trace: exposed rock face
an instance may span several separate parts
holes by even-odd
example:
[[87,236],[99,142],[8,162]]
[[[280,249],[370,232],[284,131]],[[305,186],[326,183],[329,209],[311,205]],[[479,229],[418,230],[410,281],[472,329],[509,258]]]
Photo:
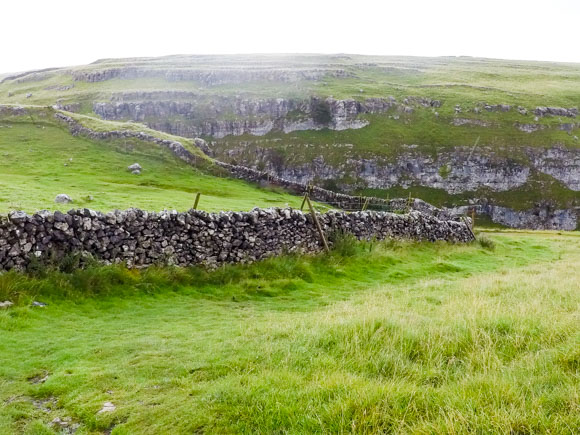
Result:
[[544,173],[550,175],[564,184],[570,189],[576,191],[580,191],[580,150],[576,149],[569,149],[562,147],[555,147],[547,149],[528,148],[528,153],[535,168]]
[[514,126],[521,131],[528,133],[532,133],[546,128],[546,126],[541,124],[520,123],[515,123]]
[[576,129],[580,128],[580,123],[563,123],[559,125],[559,129],[564,131],[571,132],[575,129]]
[[420,105],[424,107],[431,107],[436,108],[441,107],[442,103],[440,100],[436,100],[424,97],[410,96],[403,99],[403,104],[407,105],[416,104]]
[[460,215],[469,214],[472,209],[478,214],[488,215],[493,222],[514,228],[525,228],[539,230],[566,230],[570,231],[575,230],[578,226],[578,217],[579,213],[570,209],[555,209],[548,204],[543,205],[539,205],[529,210],[514,210],[509,208],[488,204],[483,205],[465,206],[454,208],[449,212]]
[[[175,98],[188,98],[188,101],[173,100],[117,101],[121,98],[166,97],[155,93],[115,95],[113,102],[98,102],[93,105],[94,112],[105,120],[131,120],[145,123],[151,128],[186,137],[210,136],[216,138],[222,138],[229,135],[238,136],[245,134],[261,136],[273,130],[283,131],[287,133],[300,130],[314,130],[329,128],[334,130],[357,129],[366,126],[369,122],[357,118],[360,114],[385,112],[395,107],[402,111],[412,111],[411,107],[397,104],[395,98],[370,98],[362,102],[351,99],[344,100],[311,98],[306,100],[296,99],[273,99],[251,100],[240,98],[215,98],[209,101],[200,96],[179,92],[170,94]],[[434,104],[437,108],[441,103],[436,100],[421,99],[417,97],[412,102],[418,104]]]
[[506,104],[495,104],[497,105],[484,104],[483,107],[486,111],[493,112],[507,112],[511,110],[511,106]]
[[53,107],[54,109],[58,110],[62,110],[70,112],[77,113],[81,110],[81,104],[79,103],[71,103],[67,104],[63,103],[62,99],[59,99]]
[[340,68],[328,68],[274,69],[215,69],[211,70],[190,68],[176,69],[158,69],[131,67],[121,67],[119,68],[108,68],[100,70],[73,71],[72,74],[75,81],[98,82],[117,78],[128,79],[151,77],[163,78],[168,81],[191,81],[199,83],[205,86],[214,86],[218,85],[265,81],[272,82],[295,82],[303,80],[320,80],[326,76],[335,77],[348,77],[349,73]]
[[[19,214],[0,219],[0,270],[26,267],[33,257],[41,261],[54,252],[64,255],[72,253],[88,254],[105,263],[126,262],[131,266],[148,266],[162,261],[182,266],[200,264],[212,267],[225,263],[250,262],[287,252],[318,252],[322,246],[312,216],[293,209],[255,209],[248,213],[234,212],[211,214],[195,210],[184,213],[172,212],[151,213],[136,209],[105,214],[86,209],[60,213],[40,212],[32,216]],[[318,217],[327,236],[336,231],[349,232],[359,239],[406,238],[416,240],[467,242],[474,240],[467,222],[445,221],[415,211],[405,215],[381,212],[329,212]]]
[[9,117],[14,116],[18,117],[27,115],[29,113],[28,112],[25,107],[19,106],[0,105],[0,116],[5,117]]
[[509,190],[525,184],[530,173],[530,168],[510,158],[493,156],[493,152],[482,146],[475,151],[470,147],[458,147],[451,151],[440,152],[435,156],[415,151],[410,146],[408,151],[400,153],[394,161],[380,157],[364,159],[345,156],[345,163],[339,166],[327,163],[322,155],[313,159],[311,163],[296,165],[289,164],[277,166],[272,163],[275,159],[270,155],[271,149],[256,147],[249,155],[242,149],[235,149],[225,152],[228,156],[245,165],[255,167],[259,165],[265,166],[271,171],[286,179],[306,184],[315,177],[319,180],[335,180],[347,177],[362,179],[367,187],[385,189],[397,186],[409,187],[413,185],[419,185],[441,189],[453,194],[476,190],[485,186],[495,191]]
[[555,107],[537,107],[534,112],[537,116],[543,117],[541,116],[549,116],[547,115],[555,116],[576,117],[578,114],[578,108],[568,108],[570,109]]
[[492,124],[489,122],[477,119],[461,118],[454,118],[452,122],[453,125],[455,126],[470,125],[474,125],[484,127],[490,127]]
[[[231,158],[244,165],[252,167],[262,166],[284,178],[303,183],[311,181],[314,177],[320,180],[338,180],[346,177],[364,180],[366,187],[385,189],[400,186],[407,188],[414,185],[443,189],[449,193],[455,194],[487,188],[497,192],[510,190],[524,185],[528,180],[532,170],[553,176],[571,190],[580,191],[580,149],[570,149],[562,147],[545,148],[529,147],[520,149],[526,160],[510,158],[508,149],[499,154],[497,149],[485,147],[456,147],[449,151],[441,151],[435,156],[414,150],[414,146],[408,146],[408,151],[400,152],[394,160],[380,157],[372,158],[359,158],[345,154],[345,162],[339,165],[327,163],[321,154],[309,163],[301,164],[284,163],[274,164],[275,159],[272,155],[272,149],[255,146],[248,152],[242,147],[226,149],[222,154]],[[293,152],[301,152],[298,148]]]

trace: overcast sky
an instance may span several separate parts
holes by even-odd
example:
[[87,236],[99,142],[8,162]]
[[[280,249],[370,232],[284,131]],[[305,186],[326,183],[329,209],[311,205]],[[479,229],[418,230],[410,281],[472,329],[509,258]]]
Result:
[[188,0],[137,1],[119,0],[15,0],[2,2],[0,28],[0,73],[40,68],[84,64],[106,57],[154,56],[174,54],[269,53],[345,53],[430,56],[461,55],[501,58],[580,62],[580,0],[348,0],[287,0]]

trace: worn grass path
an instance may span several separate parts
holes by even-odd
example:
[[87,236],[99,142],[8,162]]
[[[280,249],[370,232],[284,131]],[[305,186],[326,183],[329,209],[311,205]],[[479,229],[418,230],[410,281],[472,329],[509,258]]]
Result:
[[[77,433],[151,434],[174,433],[577,433],[580,428],[580,273],[580,236],[576,234],[497,232],[488,234],[497,244],[493,252],[478,245],[414,244],[398,243],[346,246],[329,256],[275,259],[251,266],[236,266],[208,274],[195,270],[150,270],[142,274],[118,269],[79,271],[71,275],[53,273],[37,279],[11,274],[0,276],[0,297],[17,300],[17,306],[0,314],[0,433],[53,433],[52,419],[68,417],[80,425]],[[116,405],[116,411],[98,414],[105,401]],[[48,302],[46,308],[29,308],[32,298]],[[34,382],[48,374],[44,383]]]

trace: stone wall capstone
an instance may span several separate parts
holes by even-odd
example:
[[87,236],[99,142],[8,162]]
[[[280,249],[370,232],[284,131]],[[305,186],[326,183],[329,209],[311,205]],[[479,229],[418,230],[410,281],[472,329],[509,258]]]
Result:
[[[323,248],[311,215],[289,208],[253,209],[249,212],[223,212],[212,214],[197,210],[185,212],[169,211],[154,213],[136,209],[103,213],[87,209],[71,210],[67,213],[42,211],[30,216],[18,210],[0,218],[0,270],[25,269],[35,259],[41,262],[51,257],[77,253],[90,255],[104,264],[124,262],[130,267],[141,267],[163,263],[175,264],[180,266],[201,265],[211,268],[228,263],[252,262],[287,252],[315,253]],[[474,240],[467,222],[447,221],[415,211],[402,215],[386,212],[367,211],[350,213],[331,211],[318,215],[326,236],[338,231],[351,233],[358,239],[379,239],[394,238],[431,241],[468,242]]]

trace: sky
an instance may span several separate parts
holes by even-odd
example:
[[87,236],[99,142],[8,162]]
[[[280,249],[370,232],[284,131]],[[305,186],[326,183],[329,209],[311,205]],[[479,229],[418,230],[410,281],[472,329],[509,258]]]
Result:
[[424,56],[458,56],[463,55],[494,58],[580,62],[579,36],[580,0],[340,0],[203,0],[164,0],[160,1],[104,0],[93,1],[73,0],[22,0],[3,2],[0,6],[0,38],[1,42],[0,73],[52,67],[86,64],[101,58],[153,56],[176,54],[285,53],[339,53]]

